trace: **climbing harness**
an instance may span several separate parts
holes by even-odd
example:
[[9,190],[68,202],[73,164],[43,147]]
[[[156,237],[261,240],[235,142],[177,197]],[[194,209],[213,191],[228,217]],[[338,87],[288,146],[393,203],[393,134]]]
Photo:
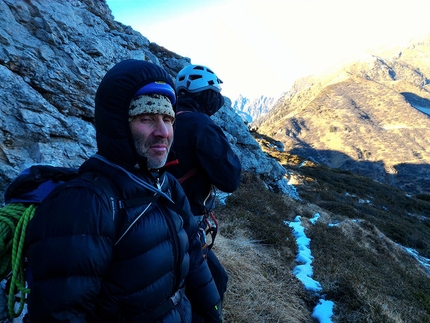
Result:
[[[211,248],[212,248],[215,241],[215,238],[217,234],[219,226],[218,222],[213,212],[209,210],[203,217],[202,221],[200,222],[200,226],[203,230],[205,234],[204,235],[204,242],[203,249],[207,249],[208,252]],[[210,238],[210,240],[207,239],[208,235]],[[204,254],[206,255],[206,251]]]

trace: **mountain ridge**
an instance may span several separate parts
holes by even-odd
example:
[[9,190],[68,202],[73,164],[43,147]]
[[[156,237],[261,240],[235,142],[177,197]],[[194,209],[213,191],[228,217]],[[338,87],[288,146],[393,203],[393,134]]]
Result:
[[293,91],[288,93],[264,116],[255,123],[258,131],[284,144],[286,150],[294,154],[312,158],[330,167],[350,170],[399,187],[412,194],[429,193],[430,181],[429,169],[430,154],[427,148],[430,143],[430,117],[426,112],[430,110],[430,71],[426,65],[427,56],[419,54],[413,57],[411,50],[419,50],[430,54],[430,42],[427,38],[416,45],[412,44],[394,58],[390,59],[373,56],[368,60],[355,63],[342,68],[329,74],[300,80]]

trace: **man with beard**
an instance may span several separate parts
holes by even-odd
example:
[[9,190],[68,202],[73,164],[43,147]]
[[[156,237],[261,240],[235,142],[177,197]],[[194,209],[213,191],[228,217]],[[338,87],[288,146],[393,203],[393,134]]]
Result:
[[[173,176],[159,169],[164,165],[173,140],[173,124],[175,119],[176,97],[170,75],[162,68],[149,62],[137,60],[124,60],[109,70],[99,85],[95,100],[95,118],[97,153],[80,166],[81,178],[67,182],[52,192],[39,207],[27,230],[29,293],[28,306],[29,318],[32,323],[66,322],[191,323],[191,306],[209,323],[221,322],[219,310],[220,297],[207,265],[203,258],[196,222],[182,188]],[[100,185],[111,185],[116,196],[106,196]],[[92,180],[82,179],[89,174]],[[187,285],[187,296],[183,293]]]

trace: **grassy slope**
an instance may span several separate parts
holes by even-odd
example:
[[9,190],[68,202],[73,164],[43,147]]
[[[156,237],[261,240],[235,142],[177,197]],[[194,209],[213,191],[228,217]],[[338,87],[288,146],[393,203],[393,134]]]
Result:
[[[299,157],[267,150],[270,154],[281,162],[298,184],[296,186],[303,201],[299,202],[267,190],[264,184],[252,174],[244,174],[240,188],[227,199],[227,205],[216,208],[216,214],[220,221],[221,231],[215,246],[215,251],[229,272],[230,280],[225,303],[225,322],[314,322],[310,315],[319,297],[310,295],[292,274],[295,263],[296,246],[290,230],[283,221],[291,221],[297,215],[301,215],[311,244],[315,279],[321,283],[326,298],[335,302],[334,322],[430,322],[430,276],[414,259],[400,248],[397,244],[413,248],[425,257],[430,258],[430,203],[428,196],[408,197],[400,190],[348,172],[328,168],[308,162],[301,167],[303,161]],[[322,216],[314,226],[307,221],[317,212]]]

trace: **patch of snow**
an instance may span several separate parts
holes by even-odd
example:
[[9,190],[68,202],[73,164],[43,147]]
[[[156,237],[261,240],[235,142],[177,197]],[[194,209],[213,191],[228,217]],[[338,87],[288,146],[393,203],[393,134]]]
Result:
[[313,218],[310,219],[310,222],[313,224],[315,224],[318,219],[320,218],[320,214],[319,213],[315,213]]
[[386,125],[382,126],[382,129],[387,130],[398,129],[411,128],[407,126],[402,124],[398,124],[396,125]]
[[320,299],[317,305],[314,309],[312,315],[312,317],[316,319],[321,323],[330,323],[332,322],[331,318],[333,315],[333,311],[334,303],[331,301],[327,301],[323,299]]
[[296,239],[297,244],[298,248],[298,253],[296,257],[296,262],[300,264],[294,268],[293,273],[304,285],[306,289],[312,291],[316,292],[321,290],[321,286],[320,283],[312,279],[313,271],[312,265],[313,256],[311,255],[311,251],[309,247],[310,243],[310,239],[305,235],[304,228],[301,224],[301,218],[298,214],[293,222],[290,222],[289,225],[293,230],[293,235]]
[[231,195],[231,193],[221,192],[223,191],[217,190],[216,191],[216,196],[221,205],[225,205],[226,203],[226,201],[227,197]]
[[276,182],[277,187],[285,194],[289,195],[292,198],[300,201],[301,199],[295,186],[290,183],[286,178],[283,178]]
[[430,275],[430,259],[424,257],[420,255],[419,254],[417,251],[411,248],[406,247],[399,245],[400,247],[410,254],[425,268],[426,272]]
[[363,204],[370,204],[371,203],[370,200],[359,199],[358,203]]
[[[290,226],[293,230],[293,236],[295,237],[298,248],[298,254],[296,257],[296,262],[300,264],[294,268],[293,273],[304,285],[306,289],[318,295],[318,292],[322,290],[320,283],[312,278],[313,274],[312,262],[313,258],[310,248],[309,249],[311,239],[308,238],[305,233],[305,229],[302,225],[301,218],[298,214],[293,221],[289,222],[285,221],[285,224]],[[334,303],[330,301],[326,301],[323,296],[313,311],[312,317],[316,319],[321,323],[332,323],[331,317],[333,316],[333,311]],[[309,220],[314,225],[320,217],[320,213],[315,213],[314,217]]]

